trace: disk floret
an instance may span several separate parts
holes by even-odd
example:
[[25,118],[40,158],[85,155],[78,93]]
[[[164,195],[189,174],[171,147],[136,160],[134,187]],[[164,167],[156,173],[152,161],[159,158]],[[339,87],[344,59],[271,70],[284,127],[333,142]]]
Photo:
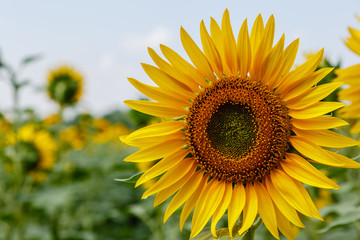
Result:
[[291,127],[286,108],[279,96],[260,83],[249,78],[244,79],[237,77],[226,77],[207,88],[195,98],[186,120],[186,135],[191,153],[194,155],[199,165],[213,177],[216,177],[227,182],[240,183],[244,184],[260,180],[278,166],[280,161],[284,158],[285,152],[288,148]]

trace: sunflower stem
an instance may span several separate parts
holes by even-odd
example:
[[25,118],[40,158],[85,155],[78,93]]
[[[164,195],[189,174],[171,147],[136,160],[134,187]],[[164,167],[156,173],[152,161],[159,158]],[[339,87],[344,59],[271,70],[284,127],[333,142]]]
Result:
[[60,121],[63,121],[63,116],[65,107],[63,106],[65,105],[60,104],[59,107],[58,116],[59,114]]
[[260,226],[262,222],[260,217],[258,217],[255,221],[253,225],[246,231],[241,239],[244,240],[253,240],[254,238],[256,229]]

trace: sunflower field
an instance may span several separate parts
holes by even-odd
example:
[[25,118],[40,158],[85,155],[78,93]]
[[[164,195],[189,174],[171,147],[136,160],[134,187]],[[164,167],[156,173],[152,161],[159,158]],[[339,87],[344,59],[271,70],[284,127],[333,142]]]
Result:
[[[5,58],[0,58],[0,73],[4,81],[11,86],[13,99],[11,110],[0,110],[0,240],[112,240],[251,239],[261,240],[282,239],[312,240],[360,239],[360,150],[359,146],[360,120],[360,64],[344,68],[340,62],[329,62],[323,49],[308,55],[303,63],[294,64],[299,45],[298,38],[285,45],[285,34],[275,40],[275,19],[272,15],[266,20],[259,14],[253,24],[244,19],[240,29],[232,29],[227,8],[219,22],[211,18],[208,28],[200,22],[200,45],[181,26],[180,39],[189,60],[185,59],[169,47],[160,44],[161,55],[151,48],[147,49],[154,64],[142,64],[144,71],[155,84],[149,85],[130,77],[129,82],[145,96],[141,99],[126,100],[127,109],[117,109],[101,116],[77,110],[76,106],[81,102],[86,79],[73,65],[58,65],[49,70],[42,92],[58,106],[50,115],[42,116],[34,109],[20,108],[19,101],[23,89],[31,86],[32,82],[21,78],[21,70],[36,65],[41,59],[36,55],[24,57],[19,64],[19,69],[8,64]],[[345,44],[353,52],[360,55],[360,30],[350,28]]]

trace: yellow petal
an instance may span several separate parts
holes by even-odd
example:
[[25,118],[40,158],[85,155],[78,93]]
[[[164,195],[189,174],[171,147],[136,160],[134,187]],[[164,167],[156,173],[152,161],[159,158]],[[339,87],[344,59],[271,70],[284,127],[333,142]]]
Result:
[[274,203],[275,207],[278,207],[282,214],[294,224],[299,227],[300,227],[304,228],[305,226],[301,221],[296,210],[289,204],[288,204],[276,189],[271,181],[270,177],[265,178],[266,186],[266,187]]
[[299,39],[296,39],[286,48],[282,54],[279,62],[277,65],[277,70],[273,75],[269,81],[269,88],[272,89],[276,88],[282,80],[283,76],[288,73],[291,69],[294,63],[297,53],[299,45]]
[[318,163],[331,166],[339,167],[343,167],[345,165],[339,161],[341,160],[338,160],[330,155],[323,149],[317,145],[316,145],[312,143],[306,139],[298,136],[292,136],[291,138],[290,136],[290,141],[294,148],[303,155]]
[[345,107],[339,111],[340,114],[342,118],[360,118],[360,105],[354,103],[350,105]]
[[179,108],[169,107],[166,105],[157,102],[153,102],[144,100],[127,100],[123,102],[129,107],[135,110],[151,115],[161,117],[170,118],[174,118],[183,116],[188,114],[188,111],[184,109]]
[[335,68],[322,68],[315,72],[313,72],[306,76],[300,81],[299,80],[299,84],[290,89],[290,88],[285,92],[281,95],[282,99],[286,101],[296,97],[304,93],[305,92],[320,81],[330,73]]
[[298,180],[306,184],[317,187],[331,189],[341,189],[337,184],[327,177],[314,167],[307,161],[298,155],[297,154],[287,153],[286,156],[286,160],[280,162],[283,169],[287,174],[293,178]]
[[182,205],[186,200],[190,198],[190,197],[195,191],[201,182],[202,177],[203,179],[203,174],[198,172],[195,172],[189,180],[183,185],[179,191],[173,198],[169,204],[166,211],[164,215],[164,222],[166,222],[168,218],[172,215],[172,213]]
[[127,143],[139,138],[145,138],[156,137],[171,134],[177,132],[181,129],[185,127],[185,122],[179,121],[168,121],[170,122],[159,123],[150,125],[137,130],[128,135],[124,138],[123,137],[123,142],[127,144]]
[[196,168],[196,166],[195,166],[187,172],[184,176],[174,183],[166,188],[158,192],[155,199],[154,203],[154,207],[155,207],[162,203],[166,200],[170,198],[173,194],[183,187],[189,180],[193,175]]
[[245,205],[246,197],[245,189],[244,188],[243,184],[240,183],[235,186],[233,190],[232,197],[228,207],[228,225],[230,236],[232,236],[232,234],[233,228],[236,222],[239,218],[242,211]]
[[259,45],[254,53],[254,57],[251,69],[250,74],[254,79],[258,80],[262,80],[260,75],[263,62],[269,53],[270,50],[273,44],[274,35],[275,29],[275,21],[273,15],[271,15],[266,25],[260,42]]
[[332,80],[334,82],[341,82],[343,83],[351,86],[352,85],[357,85],[359,81],[360,71],[356,76],[352,76],[346,77],[348,76],[342,76],[342,75]]
[[123,160],[123,161],[134,162],[143,162],[156,160],[167,156],[175,152],[184,146],[187,142],[188,141],[181,139],[177,139],[179,140],[168,140],[168,141],[157,144],[150,147],[144,148],[130,155]]
[[199,85],[191,78],[187,76],[183,73],[178,71],[170,64],[160,57],[153,49],[149,48],[148,47],[148,51],[150,56],[153,60],[156,65],[164,72],[180,82],[186,86],[190,91],[195,92],[199,92]]
[[258,52],[261,48],[263,51],[264,58],[266,55],[266,53],[268,53],[272,47],[274,39],[275,27],[275,20],[273,15],[272,14],[269,18],[267,23],[265,27],[263,37],[260,44]]
[[315,54],[308,60],[304,63],[296,68],[285,76],[281,81],[277,90],[277,92],[283,92],[293,88],[295,86],[299,84],[303,77],[310,73],[314,72],[322,60],[324,49],[321,49],[320,51]]
[[277,219],[279,229],[285,237],[289,240],[295,240],[296,231],[295,227],[291,226],[290,222],[289,221],[275,205],[276,220]]
[[279,233],[278,235],[276,216],[272,200],[268,192],[265,187],[260,183],[255,181],[254,186],[255,190],[258,197],[259,204],[259,214],[264,224],[271,233],[275,238],[279,239]]
[[298,119],[292,118],[290,121],[293,126],[299,129],[308,130],[313,130],[326,129],[335,128],[340,126],[349,125],[347,122],[339,118],[327,116],[321,116],[317,117],[308,119]]
[[338,83],[337,82],[333,83],[323,84],[312,88],[305,92],[301,95],[295,98],[286,101],[286,105],[288,108],[295,109],[301,109],[313,104],[323,99],[329,95],[331,93],[342,85],[342,83]]
[[213,41],[221,56],[222,58],[223,56],[223,49],[222,44],[223,46],[221,30],[219,26],[216,21],[211,17],[210,27],[211,37]]
[[205,55],[204,54],[189,35],[181,26],[180,34],[181,38],[181,41],[186,52],[195,66],[200,72],[205,77],[212,82],[215,81],[215,77],[213,73],[213,71]]
[[223,41],[224,53],[225,61],[232,74],[236,77],[238,72],[237,66],[238,58],[236,48],[236,42],[232,29],[228,10],[227,8],[224,12],[221,25],[222,37]]
[[169,75],[160,69],[151,65],[143,63],[141,64],[143,69],[146,73],[152,80],[155,83],[161,88],[174,95],[178,97],[179,98],[191,99],[194,97],[194,93],[174,78]]
[[250,40],[253,54],[257,52],[257,49],[260,43],[264,31],[264,27],[263,20],[261,14],[259,14],[255,20],[255,21],[252,28],[250,36]]
[[355,64],[357,65],[354,65],[344,69],[340,69],[340,68],[335,70],[335,74],[339,75],[340,76],[332,81],[339,81],[337,80],[344,81],[344,79],[351,77],[357,77],[359,75],[360,69],[360,64]]
[[239,235],[241,235],[252,226],[258,212],[258,197],[255,190],[253,185],[251,183],[246,185],[245,190],[246,194],[246,201],[243,212],[243,220],[242,225],[238,232]]
[[211,231],[214,237],[218,237],[216,235],[216,225],[217,223],[221,218],[224,214],[229,205],[232,198],[233,190],[232,183],[228,183],[226,184],[225,185],[225,191],[221,203],[215,211],[212,217],[211,227]]
[[343,164],[341,167],[344,168],[360,168],[360,163],[359,163],[344,156],[327,150],[325,150],[325,152]]
[[300,191],[306,202],[310,208],[314,217],[322,221],[324,221],[323,220],[321,216],[316,207],[307,191],[302,183],[295,179],[293,179],[293,181],[296,185],[297,187]]
[[360,121],[357,121],[351,128],[350,132],[351,134],[355,134],[360,132]]
[[352,38],[357,41],[360,42],[360,30],[358,30],[350,27],[348,28],[350,35],[351,33],[351,38]]
[[200,194],[201,195],[208,178],[207,178],[204,176],[201,180],[201,182],[197,188],[191,196],[186,202],[182,210],[180,217],[180,230],[182,230],[185,222],[187,218],[190,214],[191,212],[194,208],[196,204],[199,199]]
[[201,22],[200,28],[200,32],[201,40],[203,48],[205,55],[211,64],[212,68],[215,72],[219,79],[222,75],[223,69],[220,55],[217,49],[206,28],[203,19]]
[[208,183],[208,187],[206,187],[204,191],[206,193],[200,197],[201,201],[199,201],[196,205],[193,217],[191,232],[190,238],[192,238],[198,234],[202,230],[213,214],[218,207],[223,197],[225,190],[225,181],[218,181],[214,179]]
[[164,55],[169,61],[178,71],[182,71],[185,74],[190,77],[201,86],[208,86],[204,77],[198,70],[184,59],[178,54],[174,51],[168,47],[164,45],[160,45],[161,50]]
[[[356,83],[356,85],[351,86],[351,84],[348,88],[344,89],[341,89],[341,90],[338,95],[340,99],[342,99],[347,100],[352,102],[353,105],[357,100],[358,102],[358,97],[360,93],[360,89],[359,88]],[[359,79],[360,78],[356,79],[359,80]]]
[[266,85],[268,85],[269,81],[272,76],[277,71],[278,65],[281,60],[281,56],[283,52],[285,41],[285,35],[283,34],[281,38],[271,51],[264,61],[262,65],[261,74],[260,80]]
[[[174,140],[179,139],[181,139],[185,137],[185,135],[183,131],[176,131],[178,132],[171,133],[167,135],[163,135],[150,137],[140,137],[126,142],[127,145],[132,146],[138,147],[140,148],[149,147],[159,143],[174,139]],[[126,139],[122,139],[125,140],[122,142],[126,141]]]
[[239,59],[238,64],[239,73],[241,78],[246,78],[251,66],[252,57],[250,39],[248,29],[247,20],[246,18],[242,25],[239,32],[237,42],[237,50]]
[[291,109],[288,111],[288,115],[294,118],[299,119],[306,119],[318,117],[325,114],[333,111],[346,105],[345,103],[337,102],[319,102],[302,109]]
[[180,164],[185,157],[189,154],[189,150],[187,149],[179,149],[179,150],[165,157],[145,172],[137,181],[135,187],[136,187],[152,179],[169,170],[175,167]]
[[276,169],[272,171],[270,177],[274,187],[287,202],[289,204],[297,210],[305,215],[312,217],[319,218],[317,219],[322,219],[320,215],[317,212],[316,207],[314,211],[312,206],[312,202],[308,203],[306,198],[303,196],[303,192],[299,189],[294,180],[281,170]]
[[196,162],[191,158],[186,158],[181,161],[181,162],[177,167],[172,169],[168,171],[154,184],[146,191],[144,193],[142,197],[143,198],[145,198],[169,187],[180,180],[189,173],[193,173],[196,168]]
[[216,21],[212,18],[211,19],[210,27],[211,37],[220,55],[222,61],[223,71],[224,74],[230,76],[231,74],[231,72],[226,63],[225,58],[224,46],[222,36],[222,32],[219,26]]
[[348,38],[346,42],[345,40],[345,45],[351,50],[355,53],[359,55],[360,55],[360,51],[359,42],[354,40],[353,38]]
[[295,135],[305,138],[314,143],[321,146],[335,148],[341,148],[346,147],[355,146],[359,145],[359,142],[353,139],[330,130],[322,129],[324,130],[302,130],[294,128],[293,127],[293,131],[297,134]]
[[151,86],[140,82],[135,79],[131,78],[128,78],[128,81],[137,89],[145,95],[150,98],[161,103],[170,105],[174,106],[178,108],[186,107],[187,106],[188,107],[192,104],[185,98],[179,98],[171,94],[165,90],[165,91],[158,87]]

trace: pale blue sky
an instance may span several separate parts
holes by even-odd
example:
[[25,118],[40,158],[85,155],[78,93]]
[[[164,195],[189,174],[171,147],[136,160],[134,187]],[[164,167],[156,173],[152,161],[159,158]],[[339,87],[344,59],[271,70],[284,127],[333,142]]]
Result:
[[[109,0],[105,1],[85,0],[70,1],[22,0],[0,1],[0,48],[3,58],[15,66],[23,56],[36,53],[43,53],[43,59],[29,67],[24,73],[24,77],[32,77],[32,87],[28,87],[21,96],[21,106],[34,108],[43,115],[57,111],[54,104],[49,101],[45,93],[35,89],[44,86],[48,69],[63,63],[75,66],[84,76],[86,84],[83,98],[78,110],[101,114],[116,108],[127,108],[122,102],[127,99],[138,99],[141,95],[127,82],[126,77],[132,77],[144,82],[151,83],[140,66],[141,62],[151,63],[147,50],[148,45],[158,50],[160,43],[167,45],[186,57],[181,46],[179,32],[180,26],[184,27],[197,43],[199,43],[199,25],[202,18],[209,27],[210,15],[220,22],[224,9],[228,7],[234,31],[237,32],[242,22],[246,17],[251,27],[256,16],[261,13],[265,20],[274,13],[276,25],[276,41],[284,32],[287,44],[300,37],[300,46],[297,60],[299,64],[303,59],[303,53],[325,48],[325,55],[334,61],[342,60],[344,67],[360,62],[360,58],[345,47],[342,41],[348,34],[347,27],[351,26],[360,29],[360,25],[355,18],[356,14],[360,15],[360,0],[326,1],[317,0],[289,1],[245,1],[241,0],[233,1],[206,0],[190,1],[131,1]],[[11,95],[8,82],[0,80],[0,111],[7,110],[11,105]]]

